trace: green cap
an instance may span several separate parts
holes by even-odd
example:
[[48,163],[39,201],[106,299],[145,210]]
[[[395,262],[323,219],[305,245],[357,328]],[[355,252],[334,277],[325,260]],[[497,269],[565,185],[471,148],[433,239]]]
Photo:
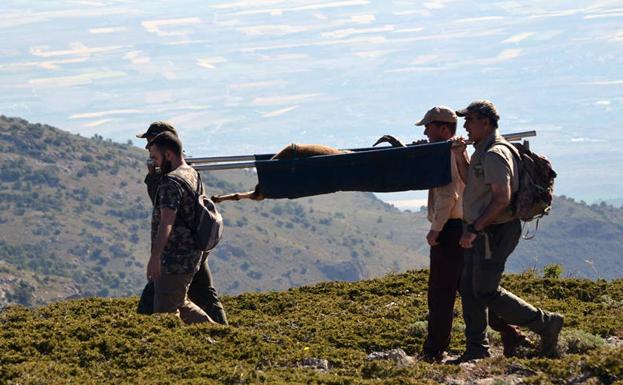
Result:
[[497,123],[500,118],[497,112],[495,105],[491,101],[485,100],[477,100],[470,103],[468,107],[456,111],[456,115],[463,117],[470,113],[478,113],[482,116],[484,116]]
[[161,121],[157,121],[152,123],[149,127],[146,132],[137,134],[136,137],[139,138],[155,137],[157,135],[163,132],[171,132],[173,135],[178,136],[175,128],[170,124],[166,122]]

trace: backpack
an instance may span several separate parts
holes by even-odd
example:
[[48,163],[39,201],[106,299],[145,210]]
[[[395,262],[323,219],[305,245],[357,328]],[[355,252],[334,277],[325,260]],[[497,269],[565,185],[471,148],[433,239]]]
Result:
[[[519,186],[512,199],[511,206],[513,216],[525,222],[527,222],[537,219],[536,227],[538,230],[538,220],[549,213],[552,205],[554,180],[557,175],[548,159],[535,153],[531,152],[527,144],[515,143],[511,143],[504,141],[496,141],[489,148],[498,145],[503,145],[509,149],[518,163],[519,177]],[[524,236],[527,240],[533,237]]]
[[181,184],[190,192],[194,200],[194,218],[190,224],[180,217],[182,220],[191,231],[197,248],[206,252],[212,250],[218,243],[222,237],[223,227],[223,220],[214,203],[205,195],[201,176],[198,172],[198,187],[195,191],[185,179],[175,176],[167,175],[172,179]]

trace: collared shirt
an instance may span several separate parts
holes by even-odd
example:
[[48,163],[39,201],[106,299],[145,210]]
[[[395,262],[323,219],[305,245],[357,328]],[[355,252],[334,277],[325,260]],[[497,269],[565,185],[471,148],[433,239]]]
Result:
[[[494,183],[511,183],[511,193],[516,192],[519,186],[518,173],[518,166],[510,149],[503,145],[493,145],[504,140],[496,129],[495,131],[475,144],[475,151],[471,157],[468,171],[467,182],[463,198],[463,206],[464,220],[468,223],[472,223],[480,217],[492,200],[493,196],[490,185]],[[494,224],[504,223],[513,219],[509,204],[509,208],[494,220]]]
[[448,219],[463,219],[463,193],[465,185],[459,175],[457,163],[454,153],[451,153],[451,182],[445,185],[430,189],[428,193],[428,213],[427,217],[431,224],[430,230],[435,231],[441,231]]

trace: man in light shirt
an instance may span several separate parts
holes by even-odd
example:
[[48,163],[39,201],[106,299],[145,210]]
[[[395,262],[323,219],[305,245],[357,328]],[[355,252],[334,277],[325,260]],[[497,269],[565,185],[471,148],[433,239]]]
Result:
[[[426,238],[430,248],[430,265],[428,287],[428,334],[423,347],[422,359],[429,362],[441,362],[450,342],[450,338],[456,293],[459,288],[460,279],[463,268],[463,256],[464,250],[459,243],[463,228],[463,192],[466,186],[460,176],[457,160],[453,152],[451,158],[451,170],[452,180],[449,184],[431,189],[428,196],[428,216],[431,226]],[[428,111],[416,125],[425,127],[424,133],[431,143],[450,140],[456,136],[457,116],[452,109],[442,106],[436,106]],[[489,321],[490,326],[501,333],[505,355],[512,355],[517,345],[525,341],[524,337],[513,327],[491,314]]]

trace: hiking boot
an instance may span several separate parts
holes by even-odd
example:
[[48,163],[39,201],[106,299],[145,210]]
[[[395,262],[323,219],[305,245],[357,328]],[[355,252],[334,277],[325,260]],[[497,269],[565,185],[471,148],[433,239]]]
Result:
[[557,347],[558,338],[564,322],[564,318],[561,314],[555,313],[547,313],[548,320],[544,329],[540,334],[539,332],[541,338],[539,355],[543,357],[557,357],[559,354]]
[[533,342],[525,335],[517,331],[514,333],[502,333],[501,336],[503,347],[503,355],[506,357],[512,357],[517,356],[518,348],[522,347],[526,347],[530,348],[533,346]]
[[422,361],[433,364],[434,363],[441,363],[444,356],[443,352],[441,352],[423,351],[420,357]]
[[491,357],[491,356],[488,350],[483,351],[478,351],[480,352],[472,351],[466,351],[460,356],[454,360],[450,360],[445,363],[453,365],[458,365],[462,363],[473,362],[483,359]]

